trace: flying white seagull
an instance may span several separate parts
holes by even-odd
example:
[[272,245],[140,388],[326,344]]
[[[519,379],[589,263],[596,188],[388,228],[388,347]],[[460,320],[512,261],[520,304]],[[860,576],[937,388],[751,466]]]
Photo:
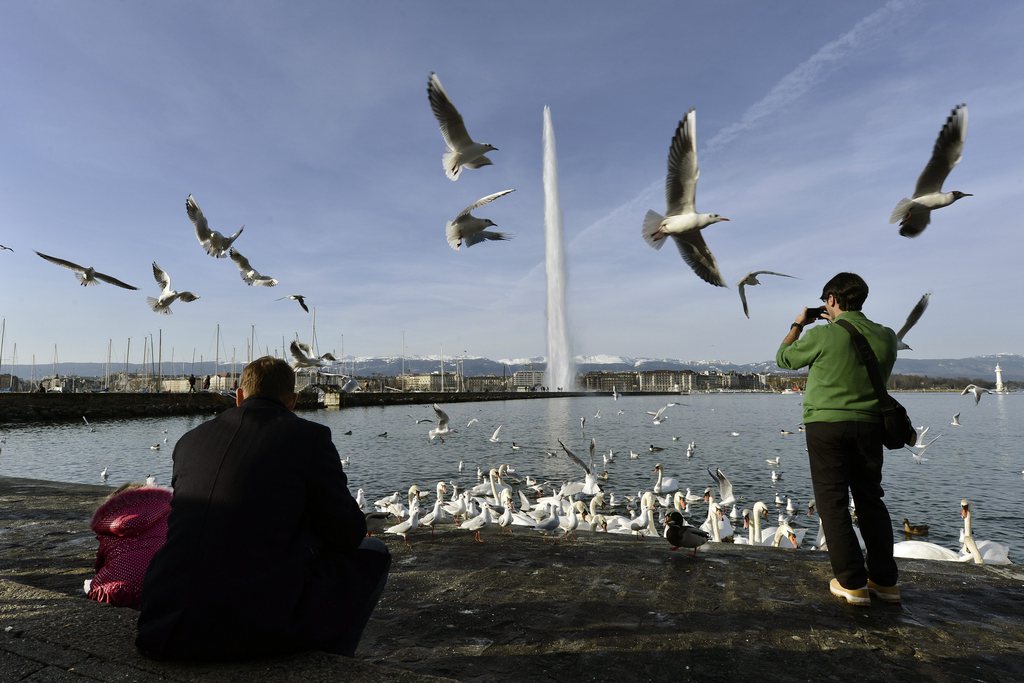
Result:
[[729,219],[714,213],[697,213],[695,207],[696,186],[699,174],[696,150],[696,115],[694,109],[690,109],[678,125],[669,150],[666,190],[667,215],[664,217],[653,211],[648,211],[643,222],[642,236],[652,248],[660,249],[669,235],[674,239],[683,259],[699,277],[716,286],[727,287],[719,270],[718,265],[702,236],[701,230],[712,224]]
[[77,278],[82,286],[87,286],[96,285],[100,281],[126,289],[133,290],[137,290],[138,288],[103,273],[97,271],[92,267],[84,267],[69,261],[44,254],[37,251],[35,253],[43,259],[55,264],[75,271]]
[[171,281],[169,275],[154,261],[152,267],[155,280],[162,290],[159,298],[147,297],[147,303],[153,311],[166,315],[171,314],[170,305],[175,301],[179,299],[184,302],[192,302],[198,299],[198,296],[189,291],[178,292],[171,288]]
[[462,117],[449,98],[436,74],[431,72],[428,81],[427,93],[431,108],[439,124],[443,138],[449,149],[443,156],[442,161],[447,177],[454,181],[458,180],[463,167],[476,169],[493,163],[484,155],[490,151],[497,151],[496,147],[486,143],[477,143],[472,140],[467,130]]
[[514,191],[514,189],[508,189],[484,197],[463,209],[455,218],[446,224],[446,237],[449,244],[457,252],[463,243],[468,248],[477,243],[488,240],[500,241],[511,239],[506,233],[485,230],[491,226],[497,226],[491,219],[473,217],[472,211]]
[[294,369],[306,367],[318,367],[324,365],[325,362],[333,362],[336,360],[331,353],[325,353],[318,357],[312,355],[312,349],[310,345],[294,340],[293,339],[289,348],[294,360],[291,364]]
[[961,395],[965,395],[969,393],[973,395],[977,406],[980,401],[982,393],[992,394],[993,392],[986,388],[980,387],[974,384],[968,384],[961,393]]
[[186,209],[189,217],[194,226],[198,241],[208,254],[217,258],[223,258],[232,244],[240,235],[244,229],[244,225],[240,227],[238,231],[228,237],[215,230],[209,228],[207,220],[190,193],[186,200]]
[[438,421],[436,428],[433,428],[428,431],[428,437],[432,442],[435,437],[442,437],[442,442],[444,441],[443,437],[454,431],[449,426],[450,420],[448,414],[436,403],[432,405]]
[[903,340],[905,335],[919,320],[926,309],[929,303],[931,292],[927,292],[921,297],[908,316],[904,324],[897,333],[897,350],[913,350]]
[[960,161],[967,131],[968,113],[966,103],[955,106],[941,130],[935,143],[931,157],[918,179],[912,198],[903,198],[896,206],[889,219],[890,224],[900,222],[900,235],[907,237],[915,237],[922,233],[930,222],[932,211],[949,205],[963,197],[974,195],[958,191],[942,192],[942,185],[954,166]]
[[308,313],[309,309],[305,301],[305,295],[293,294],[287,296],[276,299],[278,301],[286,299],[296,301],[304,311]]
[[269,276],[263,275],[253,268],[246,257],[233,248],[229,248],[229,253],[231,260],[235,262],[240,272],[242,280],[251,286],[255,285],[268,287],[272,287],[278,285],[278,280]]
[[771,271],[754,271],[749,273],[737,283],[740,297],[745,315],[749,318],[749,313],[745,290],[745,286],[754,286],[761,283],[756,276],[765,274],[798,279],[793,276]]

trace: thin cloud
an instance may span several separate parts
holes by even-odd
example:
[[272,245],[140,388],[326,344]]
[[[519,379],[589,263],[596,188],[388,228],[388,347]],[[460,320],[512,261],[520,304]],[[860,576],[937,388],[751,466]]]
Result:
[[840,66],[851,55],[878,42],[897,27],[910,11],[921,3],[917,0],[892,0],[885,5],[859,22],[849,31],[826,45],[784,77],[760,100],[747,109],[739,121],[719,130],[709,142],[706,149],[709,153],[729,143],[741,134],[757,127],[762,120],[777,113],[804,95],[824,79],[829,72]]
[[[921,5],[920,0],[893,0],[860,21],[849,31],[827,44],[781,79],[763,98],[748,108],[737,122],[719,130],[707,144],[706,152],[711,153],[727,145],[741,135],[757,128],[762,121],[805,95],[852,54],[869,47],[894,30],[912,10]],[[635,220],[636,212],[656,198],[664,181],[659,179],[643,190],[635,197],[612,210],[608,215],[594,222],[575,237],[573,243],[585,238],[591,233],[611,223],[619,224],[623,221]],[[534,276],[536,268],[528,275]]]

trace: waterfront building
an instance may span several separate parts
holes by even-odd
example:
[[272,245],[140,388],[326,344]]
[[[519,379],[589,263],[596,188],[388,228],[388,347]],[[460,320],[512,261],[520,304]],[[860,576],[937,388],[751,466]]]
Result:
[[[541,370],[520,370],[512,374],[512,384],[513,390],[520,391],[532,391],[544,385],[545,377],[545,371]],[[563,387],[562,389],[568,391],[572,391],[574,387]]]
[[470,376],[464,378],[465,389],[469,392],[477,392],[477,393],[506,391],[509,381],[508,377],[504,377],[493,375],[486,375],[482,376]]

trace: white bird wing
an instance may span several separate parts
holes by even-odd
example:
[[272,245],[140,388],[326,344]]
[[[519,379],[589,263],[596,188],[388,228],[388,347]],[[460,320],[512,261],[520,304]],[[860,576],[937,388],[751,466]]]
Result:
[[582,467],[587,474],[591,474],[590,468],[577,456],[569,449],[559,440],[558,442],[568,456],[576,463],[581,467]]
[[433,408],[435,412],[438,422],[437,430],[443,431],[446,429],[449,422],[449,417],[445,411],[437,404],[433,404]]
[[896,334],[897,339],[902,341],[904,336],[919,320],[926,309],[929,303],[931,292],[928,292],[921,297],[908,316],[904,324]]
[[289,349],[294,359],[301,364],[310,363],[310,358],[304,351],[305,345],[295,340],[293,340],[290,345]]
[[749,318],[748,304],[745,293],[746,277],[738,283],[738,289],[744,313],[747,318]]
[[37,251],[35,253],[42,258],[52,263],[75,271],[80,273],[84,272],[86,268],[75,263],[62,259],[44,254]]
[[497,439],[503,425],[499,425],[490,438],[493,441]]
[[710,467],[707,470],[709,474],[718,486],[721,500],[729,500],[733,498],[733,488],[731,482],[722,471],[721,469],[716,469],[715,473],[711,472]]
[[665,189],[668,216],[695,212],[695,198],[696,184],[699,177],[699,170],[696,151],[696,116],[695,109],[691,108],[679,123],[670,146]]
[[463,242],[467,248],[484,241],[504,241],[510,239],[509,234],[493,231],[481,231],[464,237]]
[[229,251],[229,255],[232,261],[234,261],[240,272],[244,275],[249,271],[253,270],[248,259],[237,250],[232,247]]
[[168,274],[154,261],[152,263],[152,267],[155,280],[160,287],[164,290],[170,290],[170,279]]
[[478,200],[465,208],[456,216],[454,220],[457,220],[469,214],[474,210],[491,202],[498,198],[515,191],[515,189],[513,188],[497,192],[486,196]]
[[968,116],[966,104],[961,104],[954,107],[942,128],[935,143],[931,157],[918,179],[914,193],[915,197],[934,192],[942,192],[942,185],[952,169],[960,160],[967,130]]
[[716,286],[727,287],[725,282],[719,270],[717,262],[699,231],[691,231],[686,233],[677,233],[672,236],[683,259],[694,271],[699,277],[707,282]]
[[98,280],[123,288],[131,290],[138,290],[138,287],[133,286],[109,275],[96,271],[98,272],[94,272],[94,277]]
[[439,124],[441,132],[447,146],[453,151],[465,148],[473,144],[464,123],[462,116],[451,102],[436,73],[431,72],[428,81],[428,97],[432,111]]
[[205,246],[212,236],[207,220],[190,193],[186,200],[186,208],[188,216],[194,226],[198,241]]

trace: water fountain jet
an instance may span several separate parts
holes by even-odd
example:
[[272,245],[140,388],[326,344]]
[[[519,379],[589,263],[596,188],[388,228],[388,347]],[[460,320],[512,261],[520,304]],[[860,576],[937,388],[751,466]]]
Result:
[[559,201],[555,139],[549,106],[544,107],[543,141],[544,151],[543,180],[545,199],[545,218],[547,294],[547,358],[546,381],[549,390],[559,390],[570,391],[575,389],[575,370],[572,357],[566,310],[566,271],[562,225],[562,217]]

